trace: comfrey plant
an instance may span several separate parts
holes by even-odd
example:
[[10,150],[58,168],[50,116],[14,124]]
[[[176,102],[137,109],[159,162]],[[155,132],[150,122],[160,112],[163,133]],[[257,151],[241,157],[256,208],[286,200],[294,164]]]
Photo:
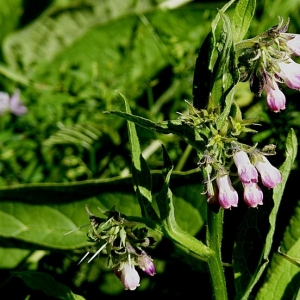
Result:
[[[228,2],[218,13],[212,24],[212,29],[203,43],[196,62],[193,89],[193,104],[187,103],[190,114],[180,114],[179,119],[155,122],[132,114],[127,101],[123,95],[126,112],[114,111],[106,112],[125,118],[128,122],[128,129],[132,155],[132,177],[135,192],[141,208],[140,222],[144,224],[180,245],[200,260],[207,262],[211,280],[214,299],[228,299],[224,274],[221,249],[224,212],[229,213],[238,209],[239,205],[249,207],[249,213],[244,217],[247,224],[257,219],[261,211],[270,216],[270,222],[275,222],[283,187],[286,181],[287,165],[291,164],[295,156],[288,155],[285,164],[280,171],[269,162],[267,156],[275,154],[275,145],[260,146],[243,142],[246,134],[258,132],[253,128],[257,123],[258,119],[244,119],[241,110],[234,100],[236,83],[249,80],[251,89],[256,95],[261,95],[264,90],[267,94],[267,103],[272,111],[279,112],[285,108],[285,97],[277,85],[283,82],[292,89],[300,89],[300,68],[291,58],[292,54],[300,55],[299,39],[296,34],[287,34],[288,21],[285,25],[280,17],[279,24],[254,38],[247,40],[242,40],[247,32],[255,9],[255,1],[242,0],[237,3],[231,19],[224,13],[235,1]],[[141,151],[135,125],[166,134],[175,134],[197,151],[199,161],[197,171],[202,174],[203,190],[198,192],[205,194],[208,205],[206,220],[207,224],[206,241],[201,241],[182,230],[177,223],[170,184],[173,166],[166,149],[162,146],[164,165],[162,170],[163,180],[161,191],[156,195],[152,195],[151,174]],[[150,275],[155,275],[154,263],[142,247],[152,245],[147,238],[147,231],[134,231],[134,225],[128,221],[126,217],[113,210],[105,213],[108,217],[106,221],[98,219],[89,212],[94,231],[88,235],[98,248],[93,258],[104,248],[108,255],[108,265],[112,267],[126,289],[134,290],[139,284],[139,276],[135,268],[137,266]],[[237,299],[246,299],[266,267],[271,247],[274,229],[264,235],[266,245],[261,248],[255,259],[256,267],[247,265],[249,254],[243,244],[251,242],[237,239],[230,264],[234,273],[237,290]],[[248,235],[246,230],[240,234],[240,239]],[[295,137],[292,130],[287,140],[291,140]],[[275,208],[270,209],[272,200]],[[157,206],[153,206],[154,196]],[[273,200],[270,196],[274,190]]]

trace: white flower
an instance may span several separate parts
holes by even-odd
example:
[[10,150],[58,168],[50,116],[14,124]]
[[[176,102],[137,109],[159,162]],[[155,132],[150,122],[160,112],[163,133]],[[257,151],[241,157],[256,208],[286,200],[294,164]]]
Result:
[[125,290],[135,290],[140,284],[140,278],[138,273],[133,265],[132,265],[128,262],[127,261],[121,271],[116,266],[114,270],[114,271],[116,275],[121,281],[123,286],[124,286]]
[[299,90],[300,88],[300,64],[295,63],[290,57],[287,61],[279,62],[278,61],[278,65],[280,68],[280,72],[276,74],[281,77],[284,81],[286,85],[292,89],[296,89]]

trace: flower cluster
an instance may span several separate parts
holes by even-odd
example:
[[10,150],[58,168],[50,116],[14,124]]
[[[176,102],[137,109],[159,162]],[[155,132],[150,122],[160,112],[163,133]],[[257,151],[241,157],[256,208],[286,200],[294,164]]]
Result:
[[0,115],[2,115],[7,112],[10,112],[14,114],[15,115],[19,116],[27,113],[27,108],[21,103],[20,98],[20,91],[18,90],[16,90],[14,94],[10,97],[8,93],[2,92],[0,92]]
[[286,105],[286,100],[285,96],[278,86],[278,83],[285,83],[289,88],[293,89],[300,90],[300,65],[292,60],[291,55],[300,56],[300,35],[296,34],[286,33],[289,23],[283,24],[283,19],[279,16],[279,24],[274,26],[264,33],[254,38],[240,42],[236,45],[238,49],[242,49],[243,51],[239,58],[239,65],[241,76],[241,81],[245,81],[250,80],[250,89],[259,97],[264,90],[267,96],[267,104],[271,111],[278,112],[285,109]]
[[[255,149],[250,152],[251,162],[248,154],[239,147],[235,147],[232,157],[237,170],[238,177],[242,184],[244,189],[243,197],[245,202],[248,207],[256,207],[259,205],[263,204],[263,193],[258,184],[259,175],[264,186],[268,188],[273,188],[282,181],[281,175],[278,169],[271,165],[271,164],[262,152]],[[237,207],[238,203],[238,194],[232,185],[229,173],[220,163],[206,153],[203,160],[200,164],[205,169],[207,177],[206,184],[206,195],[208,203],[213,210],[219,207],[226,209],[233,207]],[[210,175],[210,174],[215,170],[216,187]]]
[[[148,247],[153,245],[154,239],[148,235],[148,230],[144,227],[140,227],[139,223],[127,221],[126,216],[116,211],[114,207],[109,211],[103,211],[99,208],[102,213],[108,217],[105,219],[99,218],[92,214],[86,206],[87,213],[88,212],[93,231],[88,233],[89,242],[93,242],[98,249],[94,255],[90,258],[88,262],[92,261],[101,251],[105,251],[108,256],[108,266],[113,269],[115,274],[120,280],[126,290],[135,290],[140,284],[140,277],[134,266],[137,266],[150,276],[155,275],[155,267],[152,260],[142,248]],[[81,259],[80,263],[89,255],[88,251],[85,256]]]

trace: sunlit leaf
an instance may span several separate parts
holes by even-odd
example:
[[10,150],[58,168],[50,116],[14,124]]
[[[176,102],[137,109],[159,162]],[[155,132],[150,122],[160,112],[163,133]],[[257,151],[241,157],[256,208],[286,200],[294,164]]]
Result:
[[58,282],[51,276],[45,273],[32,271],[24,271],[20,272],[12,272],[13,275],[21,278],[25,282],[27,286],[34,290],[39,290],[43,291],[46,295],[60,299],[67,300],[85,300],[82,296],[74,294],[68,287]]
[[238,1],[234,11],[234,13],[232,17],[232,22],[233,38],[234,42],[237,42],[242,40],[246,34],[249,28],[252,19],[255,12],[256,4],[256,0],[242,0]]

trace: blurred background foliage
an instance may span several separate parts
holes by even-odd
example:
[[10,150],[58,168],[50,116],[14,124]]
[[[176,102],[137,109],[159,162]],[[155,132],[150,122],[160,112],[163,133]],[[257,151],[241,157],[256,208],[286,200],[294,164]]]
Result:
[[[0,198],[1,224],[0,273],[2,294],[10,294],[10,299],[41,299],[47,297],[40,291],[33,291],[18,278],[12,275],[11,270],[36,270],[45,272],[87,299],[98,297],[113,298],[117,296],[135,298],[153,295],[183,296],[187,293],[201,294],[210,299],[209,279],[205,265],[186,255],[184,250],[157,235],[157,246],[151,251],[158,273],[152,278],[142,275],[141,287],[136,292],[125,292],[113,273],[107,269],[104,258],[95,259],[91,264],[76,264],[88,249],[85,228],[67,236],[62,234],[89,222],[84,207],[87,203],[93,212],[99,206],[108,210],[115,204],[117,209],[128,215],[139,215],[139,208],[135,199],[129,175],[131,162],[126,123],[123,119],[102,113],[108,110],[124,110],[123,102],[117,91],[121,92],[129,100],[132,113],[157,121],[179,118],[177,112],[189,113],[185,100],[192,102],[192,87],[194,66],[197,53],[217,12],[226,2],[209,1],[121,0],[50,0],[37,2],[32,0],[0,0],[0,90],[12,94],[19,88],[21,100],[29,111],[20,117],[7,112],[0,115]],[[267,110],[264,97],[257,99],[250,94],[248,84],[238,84],[236,97],[245,117],[259,117],[260,126],[257,134],[244,136],[246,143],[258,143],[261,147],[271,143],[277,146],[277,155],[270,160],[277,167],[283,162],[285,139],[292,126],[298,135],[300,124],[299,92],[283,88],[287,98],[287,109],[279,115]],[[195,171],[186,176],[175,175],[172,190],[175,196],[177,219],[182,228],[202,239],[205,233],[205,200],[202,194],[201,175]],[[161,142],[166,146],[177,171],[189,171],[197,168],[197,154],[176,136],[160,134],[137,128],[143,153],[151,170],[160,170],[162,166]],[[260,1],[247,37],[254,36],[276,24],[278,15],[290,20],[290,32],[300,32],[300,2],[291,0],[284,1]],[[299,199],[299,190],[293,187],[300,180],[297,160],[286,189],[292,189],[293,197],[285,196],[279,213],[274,245],[278,246]],[[246,209],[242,206],[225,214],[224,262],[231,262],[231,250],[237,226]],[[26,184],[49,183],[49,190],[26,190]],[[234,293],[232,274],[228,275],[231,297]],[[154,180],[153,189],[157,188],[160,179],[158,173]],[[8,190],[20,184],[25,184],[18,189]],[[95,180],[101,180],[99,189]],[[71,191],[64,192],[69,185]],[[23,230],[25,225],[31,230]]]

